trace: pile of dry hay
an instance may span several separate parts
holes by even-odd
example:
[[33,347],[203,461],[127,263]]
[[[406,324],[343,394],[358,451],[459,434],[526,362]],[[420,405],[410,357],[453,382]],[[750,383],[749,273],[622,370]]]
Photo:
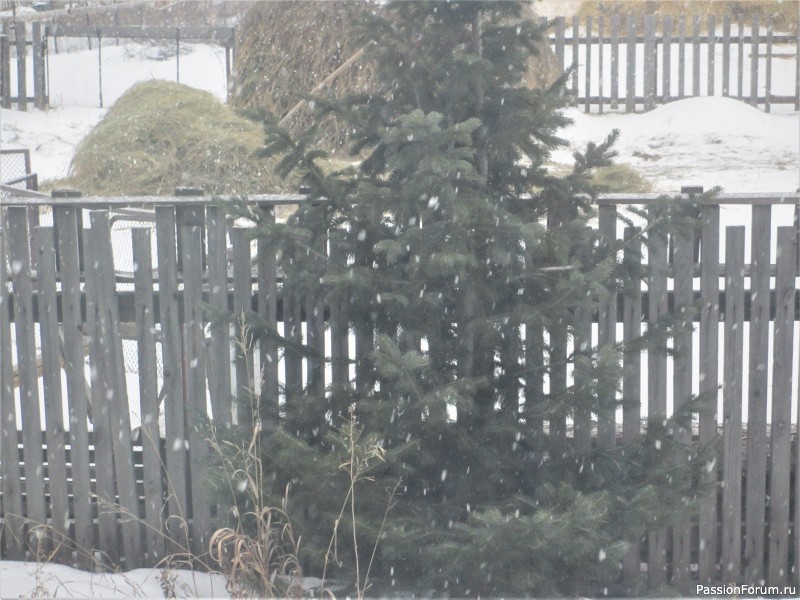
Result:
[[[329,0],[322,2],[293,1],[281,2],[260,1],[255,3],[242,20],[236,60],[236,85],[231,100],[234,106],[249,110],[264,109],[279,119],[285,117],[300,101],[303,94],[329,94],[335,97],[372,91],[370,68],[357,59],[342,69],[361,49],[354,26],[360,12],[368,8],[380,10],[379,5],[362,0]],[[526,84],[532,87],[542,87],[551,84],[560,73],[554,54],[546,44],[542,44],[539,56],[531,58]],[[346,128],[330,119],[320,130],[322,147],[333,153],[340,149],[346,140]],[[309,106],[301,105],[285,123],[294,132],[301,133],[312,123],[313,113]],[[526,17],[535,17],[532,3],[528,5]],[[319,87],[333,74],[337,74],[329,84]]]
[[71,165],[71,177],[67,183],[87,194],[152,195],[170,195],[177,186],[201,187],[207,194],[235,194],[275,192],[287,187],[287,183],[278,181],[272,173],[271,165],[254,154],[264,143],[260,125],[239,116],[229,107],[221,103],[209,93],[171,82],[152,81],[135,85],[111,107],[104,118],[78,146]]

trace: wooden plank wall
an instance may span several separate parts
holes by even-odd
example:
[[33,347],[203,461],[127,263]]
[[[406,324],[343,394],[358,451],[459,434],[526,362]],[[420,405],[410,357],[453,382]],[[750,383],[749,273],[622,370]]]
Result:
[[[6,227],[0,227],[0,400],[4,420],[0,445],[3,532],[0,547],[3,557],[21,558],[58,547],[57,560],[88,567],[99,552],[105,562],[128,568],[155,564],[169,552],[205,552],[217,508],[207,503],[201,481],[209,450],[198,416],[211,416],[217,428],[256,417],[268,428],[279,420],[279,403],[310,393],[331,395],[330,406],[337,410],[337,394],[355,383],[368,390],[377,376],[369,361],[375,332],[363,323],[346,323],[338,306],[327,306],[298,286],[280,280],[281,261],[303,260],[311,269],[326,256],[344,263],[335,235],[308,255],[279,254],[268,238],[251,242],[248,229],[230,225],[223,208],[193,200],[189,210],[176,202],[156,207],[154,227],[134,229],[130,244],[136,267],[123,292],[117,287],[109,210],[92,210],[88,229],[78,229],[78,205],[54,205],[53,225],[30,227],[29,206],[9,205]],[[593,344],[609,346],[641,336],[651,321],[670,314],[695,325],[674,340],[674,357],[656,346],[621,357],[628,368],[620,390],[626,405],[620,413],[576,414],[572,430],[564,416],[534,426],[582,449],[610,447],[641,435],[641,414],[669,416],[699,393],[703,400],[695,429],[675,432],[677,443],[698,440],[721,447],[717,462],[708,464],[702,483],[717,490],[672,527],[653,530],[634,544],[620,567],[625,590],[635,593],[671,586],[690,594],[698,583],[731,582],[797,585],[800,559],[797,552],[797,460],[792,370],[798,356],[794,327],[798,319],[797,228],[777,227],[777,256],[770,256],[773,205],[785,199],[752,198],[751,249],[746,256],[744,227],[720,228],[720,206],[703,205],[699,227],[674,238],[642,237],[639,229],[618,227],[619,200],[600,198],[599,225],[603,245],[629,240],[621,259],[634,268],[639,258],[633,244],[645,244],[645,258],[655,269],[644,286],[629,285],[603,302],[596,317],[582,314],[572,336],[549,330],[546,345],[541,323],[523,323],[525,335],[512,341],[524,347],[531,377],[518,388],[526,406],[536,407],[548,385],[563,390],[574,383],[565,369],[548,377],[543,367],[556,351],[562,358]],[[260,320],[275,335],[256,341],[218,318],[228,309]],[[125,373],[122,352],[122,329],[136,332],[138,374]],[[262,414],[252,414],[247,398],[253,389],[268,397]],[[141,430],[134,436],[129,418],[130,408],[144,416]],[[576,362],[575,384],[587,379],[586,365]],[[127,397],[128,381],[137,378],[140,397]],[[125,292],[133,296],[133,310],[121,311]],[[109,199],[83,199],[86,207],[103,206]],[[49,522],[48,536],[37,536],[36,525]],[[420,348],[421,339],[402,339],[404,347]],[[67,399],[68,419],[63,419],[62,397]],[[85,238],[83,262],[77,241]],[[720,243],[725,245],[725,263],[720,262]],[[267,206],[266,223],[275,218]],[[651,204],[651,218],[661,218]]]
[[[548,38],[558,64],[573,71],[568,87],[574,96],[573,103],[587,111],[603,112],[605,105],[618,110],[620,98],[624,98],[624,111],[650,110],[673,99],[702,96],[735,97],[770,112],[776,104],[800,107],[800,36],[774,31],[771,17],[765,22],[756,15],[702,19],[699,15],[682,15],[678,18],[648,14],[642,19],[627,17],[623,23],[617,15],[610,18],[610,27],[604,27],[605,18],[574,17],[568,29],[563,18],[555,19]],[[773,68],[778,52],[783,60],[795,61],[794,92],[781,94],[774,91]],[[608,74],[611,89],[606,89],[602,83],[603,72]],[[732,33],[732,22],[737,23],[736,38]],[[605,45],[610,45],[610,53],[603,54]],[[620,45],[625,45],[625,52],[620,53]],[[716,79],[721,74],[721,85]]]

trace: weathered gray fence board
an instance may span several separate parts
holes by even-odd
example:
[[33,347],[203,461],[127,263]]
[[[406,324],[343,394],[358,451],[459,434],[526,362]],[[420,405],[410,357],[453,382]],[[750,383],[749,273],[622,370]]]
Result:
[[539,323],[527,322],[525,326],[525,364],[526,374],[524,388],[524,412],[526,420],[533,435],[543,435],[543,422],[541,416],[537,411],[541,404],[543,397],[544,370],[543,365],[544,336],[542,327]]
[[796,235],[793,227],[779,227],[777,234],[778,251],[776,280],[775,284],[776,306],[772,360],[772,396],[769,509],[769,541],[767,581],[772,585],[785,586],[789,583],[790,569],[789,560],[791,433],[793,351],[794,341],[795,283],[795,253]]
[[187,365],[186,379],[187,405],[187,421],[191,475],[190,483],[191,489],[192,527],[191,546],[194,556],[202,557],[207,551],[211,525],[210,504],[206,495],[203,474],[208,465],[208,450],[204,426],[207,419],[206,400],[206,361],[204,343],[204,327],[201,265],[203,249],[201,229],[196,226],[183,227],[184,335],[185,358]]
[[663,40],[662,61],[662,100],[665,104],[671,100],[671,66],[672,44],[672,18],[664,15],[662,23]]
[[[667,315],[667,284],[666,271],[667,263],[666,240],[657,234],[650,236],[648,247],[648,261],[651,271],[648,282],[649,321],[655,322]],[[654,345],[648,347],[648,417],[653,418],[657,415],[666,415],[666,397],[667,359],[666,354]],[[666,584],[667,571],[666,554],[666,530],[650,531],[648,537],[648,584],[650,588],[657,589]],[[656,218],[656,213],[651,208],[651,215]]]
[[744,324],[744,274],[745,226],[726,227],[725,315],[724,334],[723,417],[723,494],[721,510],[721,578],[726,581],[737,581],[741,578],[742,518],[742,423]]
[[0,414],[2,435],[0,437],[0,468],[5,524],[1,548],[5,556],[12,560],[24,560],[25,556],[22,491],[18,455],[18,447],[16,435],[9,435],[12,431],[16,434],[17,424],[17,415],[13,384],[10,297],[6,284],[8,278],[4,229],[0,226]]
[[41,22],[34,22],[31,24],[32,44],[33,74],[34,90],[34,104],[35,108],[42,110],[46,109],[47,103],[45,84],[46,81]]
[[765,112],[770,112],[771,108],[771,91],[772,71],[773,49],[773,25],[772,16],[768,17],[766,34],[767,38],[766,42],[765,87],[765,91],[764,95],[765,99]]
[[[567,391],[567,335],[564,329],[549,329],[550,346],[549,367],[550,396],[557,398],[563,398]],[[559,410],[556,414],[552,415],[549,421],[550,431],[550,439],[554,441],[555,448],[566,449],[567,415],[565,410]]]
[[115,479],[119,500],[119,509],[123,517],[120,528],[127,569],[136,568],[139,564],[141,541],[141,528],[138,518],[138,499],[136,491],[132,450],[130,415],[121,338],[119,330],[119,316],[117,300],[115,294],[114,268],[109,217],[107,211],[92,211],[91,216],[91,236],[96,251],[95,264],[90,267],[95,269],[96,301],[98,342],[102,345],[102,357],[99,363],[105,371],[101,379],[111,427]]
[[120,561],[120,549],[115,510],[109,508],[117,503],[114,487],[113,450],[110,427],[108,402],[104,395],[104,387],[103,378],[108,376],[103,364],[105,349],[102,344],[98,330],[97,297],[102,292],[97,289],[101,284],[97,277],[97,270],[99,266],[99,248],[94,244],[90,229],[83,229],[84,240],[86,295],[86,315],[87,331],[90,344],[89,349],[91,380],[90,392],[92,430],[94,435],[95,457],[109,457],[105,460],[96,460],[95,465],[98,545],[98,549],[105,555],[103,559],[118,565]]
[[[796,43],[795,66],[795,99],[794,108],[796,111],[800,111],[800,29],[799,27]],[[797,560],[796,572],[800,573],[800,541],[798,541],[796,546],[799,552],[796,552]],[[794,537],[798,540],[800,540],[800,535]]]
[[646,111],[655,108],[657,89],[657,50],[655,33],[656,25],[656,16],[647,14],[644,18],[644,45],[643,49],[644,57],[644,72],[643,76],[644,98],[644,107]]
[[737,97],[741,100],[745,98],[744,89],[744,40],[745,36],[744,23],[744,16],[740,14],[738,17],[738,42],[737,46],[738,50],[737,59]]
[[18,110],[27,111],[27,59],[26,30],[26,23],[21,21],[17,21],[14,26],[15,32],[15,43],[17,58],[17,106]]
[[598,19],[598,93],[599,111],[602,115],[604,111],[604,51],[605,17],[601,15]]
[[[701,255],[701,293],[699,343],[699,394],[707,397],[699,415],[699,439],[702,444],[711,444],[717,436],[717,415],[719,340],[719,285],[720,211],[719,206],[707,206],[702,208]],[[715,579],[717,563],[717,494],[709,494],[701,505],[698,525],[701,548],[698,558],[699,581],[707,585]],[[717,482],[717,470],[712,463],[703,472],[703,484],[712,490]]]
[[141,430],[141,441],[143,457],[144,521],[146,527],[147,553],[151,565],[165,557],[166,547],[161,514],[165,498],[162,483],[162,463],[160,453],[159,408],[153,292],[154,288],[151,246],[151,230],[147,228],[132,229],[132,250],[133,254],[136,315],[136,333],[142,425]]
[[30,242],[28,235],[28,215],[26,207],[10,207],[7,212],[12,283],[15,291],[14,317],[17,351],[20,404],[23,429],[23,441],[26,473],[35,475],[25,478],[27,517],[33,526],[46,524],[45,490],[42,476],[44,472],[41,433],[38,382],[32,299],[33,291],[31,276]]
[[[598,391],[598,400],[599,406],[597,432],[597,448],[605,449],[613,447],[616,443],[615,390],[611,389],[603,389]],[[613,281],[611,281],[611,293],[606,302],[602,302],[599,307],[598,334],[598,347],[610,349],[616,344],[617,296]],[[600,245],[612,249],[616,243],[617,210],[615,206],[602,206],[599,210],[599,223]]]
[[169,516],[166,522],[166,530],[173,543],[171,550],[179,551],[188,547],[186,521],[188,517],[186,475],[187,461],[185,443],[186,439],[184,405],[182,346],[177,297],[176,217],[174,206],[156,206],[157,257],[159,269],[159,307],[162,342],[163,379],[162,390],[165,417],[166,447],[166,459],[169,476],[167,482],[167,491],[169,499]]
[[731,26],[731,15],[726,15],[723,19],[723,27],[722,42],[723,46],[722,63],[722,95],[726,97],[730,96],[730,48]]
[[[79,247],[78,214],[79,208],[54,206],[53,215],[58,241],[59,272],[61,279],[62,319],[64,350],[64,361],[69,409],[70,437],[73,489],[74,538],[76,546],[85,550],[94,547],[94,529],[92,521],[92,502],[90,484],[90,467],[87,417],[89,395],[85,375],[85,350],[83,324],[83,317],[81,313],[81,281]],[[88,552],[78,551],[78,564],[82,567],[90,566],[91,557]]]
[[572,66],[573,70],[571,74],[571,88],[574,95],[574,101],[577,102],[577,98],[579,93],[578,80],[579,48],[579,17],[574,16],[572,20]]
[[237,424],[242,424],[252,419],[251,401],[253,396],[254,382],[253,338],[248,323],[248,317],[252,312],[252,275],[250,241],[246,228],[232,228],[231,237],[233,252],[233,300],[235,352],[234,365],[236,384],[237,407],[236,405]]
[[[641,373],[642,363],[641,352],[635,350],[625,353],[623,359],[624,370],[622,383],[623,405],[623,443],[629,443],[639,437],[641,429]],[[623,338],[627,343],[638,339],[641,335],[642,311],[641,286],[638,278],[625,286],[623,302]],[[631,543],[631,547],[623,559],[622,568],[623,583],[626,594],[634,594],[641,576],[640,570],[641,542],[638,540]],[[626,227],[624,236],[626,243],[623,258],[624,266],[636,271],[641,263],[639,228]]]
[[[331,353],[330,351],[332,395],[336,402],[350,386],[349,364],[349,325],[344,315],[341,300],[337,299],[330,303],[330,321]],[[335,235],[331,235],[330,246],[331,262],[343,269],[347,266],[347,256],[340,246],[341,242]],[[418,339],[415,350],[420,350]]]
[[[579,389],[585,389],[590,379],[590,362],[592,354],[592,316],[590,311],[585,309],[579,309],[576,313],[574,331],[574,347],[573,351],[575,356],[574,379],[575,386]],[[575,451],[578,455],[583,455],[591,451],[592,441],[592,415],[584,400],[577,405],[574,420],[573,442]]]
[[227,231],[225,210],[219,205],[207,207],[208,256],[207,260],[209,280],[210,333],[211,337],[209,351],[213,359],[207,362],[212,413],[215,425],[228,429],[232,423],[232,414],[230,368],[231,361],[230,348],[230,327],[227,317],[228,303]]
[[[592,44],[588,43],[584,45],[585,55],[584,61],[585,77],[585,112],[590,112],[591,102],[591,77],[592,63],[591,65]],[[592,16],[586,16],[586,35],[587,39],[591,39],[592,29]]]
[[626,111],[632,112],[635,108],[636,89],[635,91],[636,73],[636,19],[628,15],[626,24],[627,32],[626,45],[627,49],[626,60]]
[[52,535],[53,559],[57,562],[71,562],[71,550],[69,546],[69,530],[70,520],[67,494],[61,492],[67,489],[67,463],[65,446],[61,376],[60,342],[56,282],[55,246],[52,227],[37,227],[36,232],[39,315],[42,361],[42,389],[44,400],[48,468]]
[[[276,340],[277,334],[278,298],[276,252],[274,245],[270,240],[262,238],[257,241],[258,313],[263,325],[269,330],[268,337],[262,340],[260,347],[261,383],[260,394],[261,398],[260,407],[262,421],[272,427],[278,416],[279,384],[278,375],[278,346]],[[262,207],[262,218],[268,225],[275,222],[274,207]],[[283,307],[286,314],[288,298],[285,298]]]
[[747,582],[757,582],[764,577],[764,562],[766,476],[768,441],[766,433],[768,370],[769,349],[768,345],[770,298],[770,228],[771,212],[768,207],[753,207],[751,250],[751,305],[749,339],[749,368],[746,497],[745,577]]
[[[283,286],[282,300],[284,327],[284,333],[287,343],[284,353],[285,377],[285,391],[287,402],[291,399],[297,400],[302,391],[302,356],[300,350],[303,342],[302,327],[302,306],[300,296],[296,293],[294,284],[288,281]],[[295,248],[283,254],[290,264],[296,260]]]
[[3,21],[2,26],[2,34],[0,37],[0,87],[2,91],[0,98],[0,106],[3,108],[11,108],[10,73],[10,62],[11,58],[10,45],[10,26],[7,21]]
[[678,42],[679,46],[678,53],[678,62],[679,66],[678,71],[678,98],[681,99],[685,97],[686,79],[686,20],[685,15],[681,15],[679,19],[679,31]]
[[701,22],[699,14],[693,17],[692,42],[692,92],[693,96],[701,96],[700,79],[700,69],[701,57],[700,39],[701,33]]
[[[626,352],[623,358],[624,370],[622,385],[624,407],[623,408],[623,441],[629,441],[635,439],[640,435],[641,421],[641,377],[642,359],[641,352],[637,350]],[[633,342],[641,337],[642,311],[642,298],[641,287],[638,280],[626,284],[623,299],[623,339],[627,342]],[[641,250],[640,228],[626,227],[625,232],[626,243],[623,258],[624,265],[636,272],[641,264]]]
[[620,19],[619,15],[613,15],[611,18],[611,64],[610,62],[611,77],[610,108],[617,109],[619,102],[619,41]]
[[757,106],[758,96],[758,62],[759,44],[758,37],[760,33],[759,15],[753,15],[752,19],[751,40],[751,57],[750,84],[750,103]]
[[[693,302],[693,253],[694,243],[692,231],[685,231],[680,235],[673,237],[674,261],[674,316],[682,329],[674,337],[673,378],[673,410],[676,415],[684,410],[684,406],[690,402],[692,394],[692,334],[693,320],[691,315]],[[677,520],[673,525],[672,576],[672,585],[684,595],[690,592],[691,534],[691,519],[688,514]],[[675,442],[684,445],[691,445],[692,433],[690,428],[680,426],[674,433]]]
[[565,39],[566,21],[565,17],[557,17],[555,20],[555,47],[554,51],[556,56],[559,69],[563,70],[565,66]]
[[712,97],[715,93],[715,66],[716,26],[715,15],[709,15],[707,22],[708,33],[707,54],[707,95]]

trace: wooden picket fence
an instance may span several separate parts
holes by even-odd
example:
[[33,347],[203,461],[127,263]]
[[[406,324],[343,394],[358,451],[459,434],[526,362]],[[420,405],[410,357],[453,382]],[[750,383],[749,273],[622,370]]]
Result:
[[[44,109],[48,104],[48,98],[46,68],[47,47],[42,24],[37,22],[30,23],[30,39],[28,39],[28,24],[22,21],[14,23],[4,20],[0,29],[0,108],[11,108],[13,104],[19,110],[25,111],[31,102],[35,108]],[[29,47],[32,58],[33,78],[33,90],[28,89],[28,61]],[[12,60],[12,48],[16,65],[16,81],[12,89],[11,67]]]
[[[764,22],[756,15],[725,16],[719,20],[713,14],[704,19],[698,15],[678,17],[652,15],[624,18],[615,16],[556,18],[549,40],[561,69],[574,68],[568,82],[576,103],[589,112],[594,106],[598,111],[622,109],[629,113],[640,109],[648,110],[676,99],[701,96],[720,96],[737,98],[770,112],[772,105],[787,104],[800,111],[800,34],[774,33],[771,18]],[[794,92],[789,94],[774,93],[773,66],[778,58],[791,60],[794,66]]]
[[[303,390],[324,395],[332,385],[358,385],[358,365],[373,347],[358,323],[344,323],[336,306],[321,306],[294,291],[280,276],[280,261],[268,239],[251,240],[247,227],[227,219],[224,205],[197,197],[147,198],[14,197],[0,200],[5,219],[0,231],[0,448],[2,557],[12,559],[32,558],[38,545],[59,542],[56,559],[89,568],[98,559],[127,569],[155,564],[168,553],[187,550],[203,555],[218,514],[202,489],[210,448],[191,415],[210,413],[217,428],[238,420],[236,394],[254,388],[276,400]],[[720,397],[699,415],[696,430],[675,433],[684,441],[719,442],[719,459],[703,481],[716,489],[699,509],[665,530],[648,532],[620,566],[622,580],[631,593],[670,584],[689,594],[699,582],[797,584],[800,567],[798,448],[791,409],[798,399],[792,370],[800,358],[794,324],[799,320],[797,195],[725,194],[701,205],[702,226],[669,239],[651,238],[646,258],[655,268],[645,286],[622,292],[575,330],[573,343],[610,344],[639,337],[645,324],[668,313],[684,314],[696,305],[695,330],[676,337],[674,358],[654,350],[624,356],[623,416],[578,414],[571,429],[562,421],[544,429],[580,450],[610,447],[641,435],[642,415],[672,414],[696,391]],[[252,312],[285,337],[242,353],[232,348],[232,328],[210,316],[221,311]],[[599,228],[607,240],[617,237],[618,211],[631,204],[655,211],[656,195],[618,195],[599,198]],[[750,257],[745,257],[745,226],[720,228],[720,205],[750,206]],[[777,227],[777,259],[770,259],[774,205],[795,206],[795,223]],[[301,196],[256,196],[249,200],[270,214],[273,206],[302,202]],[[527,366],[542,366],[543,347],[528,343]],[[528,381],[519,389],[523,397],[541,396],[543,381]],[[126,372],[124,345],[136,344],[135,374]],[[567,353],[568,336],[551,336],[552,352]],[[566,369],[550,376],[550,387],[570,384]],[[131,409],[141,416],[141,427],[131,428]],[[38,538],[36,524],[49,524],[47,535]],[[526,340],[539,339],[542,332],[527,328]],[[129,249],[135,269],[122,263]],[[635,253],[625,253],[621,261],[637,261]],[[138,393],[128,396],[134,379]]]

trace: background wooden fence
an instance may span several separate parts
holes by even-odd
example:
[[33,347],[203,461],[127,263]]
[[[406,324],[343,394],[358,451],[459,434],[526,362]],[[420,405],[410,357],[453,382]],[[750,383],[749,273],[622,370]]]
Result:
[[[359,384],[354,366],[373,348],[357,323],[343,323],[335,306],[317,306],[280,278],[280,262],[268,240],[251,241],[247,228],[227,220],[224,208],[198,197],[167,198],[13,198],[0,201],[6,216],[0,232],[0,463],[4,558],[21,559],[51,539],[71,541],[60,547],[58,559],[88,567],[96,557],[125,569],[154,564],[169,552],[186,548],[204,554],[217,514],[201,488],[210,449],[190,415],[210,412],[217,428],[238,420],[236,392],[254,388],[283,401],[297,392],[324,394],[330,386]],[[676,358],[653,351],[626,356],[622,394],[627,406],[619,415],[576,415],[572,430],[551,425],[549,431],[582,448],[608,447],[640,435],[642,415],[671,414],[695,392],[717,394],[720,401],[699,414],[696,430],[675,434],[719,442],[719,460],[705,472],[706,483],[717,486],[700,510],[663,531],[650,531],[621,565],[621,576],[629,590],[658,589],[667,582],[688,593],[696,582],[797,584],[800,563],[798,450],[792,408],[799,400],[794,374],[800,355],[795,330],[799,317],[797,223],[777,227],[776,260],[771,260],[773,204],[798,206],[799,196],[754,195],[723,195],[702,207],[702,227],[667,239],[651,240],[647,260],[657,268],[643,287],[622,292],[575,332],[598,345],[638,337],[651,316],[684,313],[696,304],[695,331],[675,338]],[[231,348],[232,328],[208,316],[225,309],[256,314],[288,342],[269,342],[242,355]],[[618,208],[632,203],[654,210],[655,196],[605,196],[599,200],[599,229],[609,238],[618,236]],[[720,205],[742,204],[751,210],[749,258],[746,254],[745,226],[720,228]],[[259,196],[250,200],[269,212],[274,205],[302,201],[299,196]],[[136,369],[130,374],[125,367],[125,345],[135,345]],[[519,393],[541,395],[543,382],[527,381]],[[544,355],[529,350],[527,365],[543,365]],[[49,535],[37,539],[35,524],[50,524]],[[43,208],[39,225],[29,230],[33,215]],[[307,357],[296,349],[295,342],[314,350]],[[567,371],[551,375],[557,379],[568,386]],[[130,415],[140,415],[141,425],[134,427]],[[636,261],[628,252],[621,260]]]
[[[800,111],[800,34],[774,33],[771,19],[765,22],[757,16],[726,16],[720,19],[712,15],[702,19],[699,15],[674,17],[655,15],[622,18],[616,15],[611,17],[557,18],[549,39],[559,65],[564,69],[574,67],[568,85],[576,97],[576,103],[589,112],[592,106],[601,112],[605,109],[648,110],[672,100],[700,96],[721,96],[737,98],[770,112],[772,105],[787,104]],[[794,66],[794,90],[780,95],[774,92],[773,66],[778,59],[791,61]]]
[[[98,54],[99,106],[103,108],[102,82],[103,44],[115,43],[119,44],[121,40],[135,40],[172,45],[175,49],[176,81],[180,82],[180,66],[181,44],[202,42],[220,44],[226,49],[226,80],[230,85],[235,57],[235,30],[230,27],[180,27],[110,26],[44,25],[36,20],[29,24],[23,21],[12,23],[4,20],[0,28],[0,106],[4,108],[16,108],[25,112],[31,102],[37,109],[45,109],[49,104],[49,73],[48,50],[51,41],[56,50],[60,40],[73,39],[87,40],[89,49],[95,48]],[[16,66],[12,79],[12,61]],[[28,68],[32,68],[32,79],[28,73]],[[29,88],[29,78],[32,82],[32,89]],[[90,74],[75,74],[84,77]],[[32,58],[29,65],[28,55]]]

